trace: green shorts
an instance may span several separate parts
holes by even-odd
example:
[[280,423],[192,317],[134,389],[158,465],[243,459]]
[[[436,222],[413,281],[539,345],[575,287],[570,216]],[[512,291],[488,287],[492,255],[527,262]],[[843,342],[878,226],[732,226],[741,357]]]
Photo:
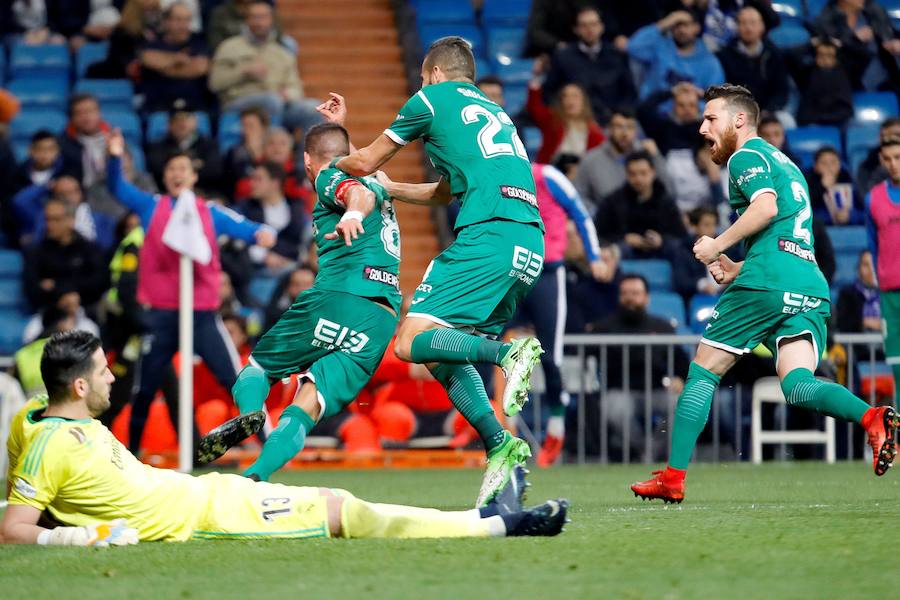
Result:
[[817,364],[826,345],[827,320],[830,315],[830,300],[811,297],[796,293],[742,288],[731,285],[718,301],[700,343],[736,354],[748,353],[762,342],[774,355],[777,363],[779,341],[809,334],[816,352]]
[[385,307],[373,301],[350,294],[312,288],[299,295],[294,303],[259,341],[250,356],[251,363],[263,369],[271,379],[282,379],[296,373],[315,383],[322,408],[320,419],[336,415],[355,399],[377,369],[396,329],[398,318]]
[[513,316],[518,302],[529,293],[543,270],[544,239],[542,231],[535,225],[503,220],[493,220],[467,226],[460,231],[456,240],[431,262],[413,297],[408,316],[427,319],[444,326],[465,329],[492,336],[500,335],[507,321]]
[[882,316],[882,326],[884,338],[884,351],[887,363],[893,365],[900,364],[900,290],[891,290],[889,291],[881,291],[879,296]]

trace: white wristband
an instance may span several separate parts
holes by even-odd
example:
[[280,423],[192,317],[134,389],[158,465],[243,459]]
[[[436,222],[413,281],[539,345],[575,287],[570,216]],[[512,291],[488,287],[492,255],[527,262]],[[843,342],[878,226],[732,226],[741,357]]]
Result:
[[51,536],[51,530],[44,530],[39,533],[37,540],[37,545],[49,545]]
[[341,222],[353,219],[357,220],[361,222],[364,220],[364,214],[360,211],[355,210],[351,210],[345,212],[340,220]]

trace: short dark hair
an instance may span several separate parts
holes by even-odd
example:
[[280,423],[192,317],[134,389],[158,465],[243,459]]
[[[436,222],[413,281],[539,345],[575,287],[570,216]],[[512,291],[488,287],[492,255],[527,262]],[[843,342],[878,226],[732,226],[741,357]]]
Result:
[[610,114],[610,119],[615,116],[620,116],[627,119],[632,120],[636,120],[637,118],[636,111],[631,107],[623,106],[613,108]]
[[50,404],[62,401],[67,397],[69,387],[75,379],[82,377],[89,373],[93,365],[92,356],[101,345],[100,339],[88,332],[75,330],[52,335],[43,350],[40,366],[41,375],[48,394]]
[[883,131],[889,128],[900,125],[900,117],[889,117],[884,120],[880,126],[880,131]]
[[646,161],[651,167],[655,169],[652,156],[645,150],[638,150],[628,154],[625,159],[625,166],[633,162],[642,161]]
[[573,166],[576,166],[580,163],[581,157],[574,154],[563,153],[557,156],[552,165],[564,174],[566,174],[569,168]]
[[619,282],[620,286],[623,283],[628,280],[640,280],[643,284],[646,291],[649,292],[649,284],[647,279],[644,275],[637,273],[625,273],[621,278]]
[[252,106],[242,109],[239,113],[239,118],[242,119],[246,116],[256,116],[260,121],[264,128],[268,128],[270,121],[268,113],[260,107],[256,106]]
[[767,111],[763,111],[760,115],[758,123],[756,128],[761,128],[766,125],[775,124],[780,125],[783,129],[783,125],[781,122],[773,113]]
[[70,96],[68,104],[68,115],[71,119],[75,107],[79,104],[86,101],[91,101],[95,103],[99,106],[99,102],[96,96],[90,93],[80,92],[82,93],[75,93]]
[[708,102],[720,98],[724,99],[729,108],[735,108],[746,113],[751,124],[754,128],[758,126],[760,111],[759,106],[752,94],[746,87],[727,83],[716,86],[710,86],[706,91],[704,95],[704,101]]
[[819,148],[814,154],[813,162],[815,163],[822,156],[826,154],[833,154],[840,159],[840,153],[834,146],[826,145]]
[[498,85],[504,87],[503,81],[499,77],[495,75],[486,75],[479,78],[475,83],[476,87],[480,88],[483,84],[494,85]]
[[45,140],[52,139],[53,141],[57,141],[55,135],[49,131],[45,129],[40,129],[34,133],[31,137],[30,142],[32,145]]
[[335,123],[327,122],[317,124],[310,128],[306,135],[305,142],[305,152],[320,158],[331,158],[349,154],[349,134],[344,127]]
[[60,197],[55,195],[51,195],[44,203],[44,209],[45,209],[52,204],[58,204],[62,206],[64,210],[67,217],[74,218],[76,213],[76,207],[71,204],[71,203]]
[[186,152],[182,151],[173,151],[167,155],[163,164],[164,169],[172,161],[178,158],[187,158],[193,170],[193,157]]
[[602,23],[603,17],[602,11],[598,8],[589,4],[582,4],[576,11],[572,23],[573,27],[577,25],[578,19],[583,13],[588,12],[592,12],[596,13]]
[[713,208],[708,206],[701,206],[693,209],[687,213],[688,219],[691,225],[697,226],[704,216],[713,216],[718,224],[719,219],[717,211]]
[[256,168],[263,169],[271,179],[275,179],[282,183],[285,179],[286,175],[284,167],[276,162],[272,161],[264,161],[256,166]]
[[883,150],[888,147],[893,146],[900,146],[900,136],[890,136],[880,142],[879,147],[879,151]]
[[437,65],[451,79],[463,78],[474,81],[476,75],[475,70],[475,61],[471,44],[463,38],[458,36],[447,36],[434,41],[429,47],[424,60],[424,64],[428,70]]

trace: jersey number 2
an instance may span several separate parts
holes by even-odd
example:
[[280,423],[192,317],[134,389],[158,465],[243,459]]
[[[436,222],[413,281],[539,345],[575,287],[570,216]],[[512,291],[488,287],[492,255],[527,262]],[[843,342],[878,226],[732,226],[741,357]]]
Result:
[[478,133],[477,138],[479,146],[483,156],[488,159],[498,156],[508,155],[514,155],[529,161],[524,145],[514,129],[511,135],[510,142],[497,141],[498,134],[502,133],[503,125],[514,127],[511,119],[506,113],[501,111],[495,115],[484,107],[476,104],[471,104],[464,107],[461,112],[462,121],[466,124],[477,123],[482,117],[487,121]]
[[793,196],[795,201],[803,203],[803,206],[794,221],[793,236],[797,239],[804,241],[807,245],[811,243],[811,233],[808,227],[803,225],[812,217],[812,211],[809,199],[801,183],[794,181],[791,185]]

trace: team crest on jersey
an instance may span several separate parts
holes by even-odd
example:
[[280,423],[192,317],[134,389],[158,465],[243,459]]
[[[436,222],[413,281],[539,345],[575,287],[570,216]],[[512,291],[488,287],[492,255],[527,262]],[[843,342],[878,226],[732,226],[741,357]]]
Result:
[[37,494],[37,490],[25,480],[21,478],[17,478],[14,484],[14,488],[18,493],[27,498],[35,498]]
[[749,181],[764,172],[764,168],[760,166],[756,167],[751,167],[745,170],[738,178],[736,182],[737,186],[742,186]]
[[368,342],[370,338],[364,333],[358,332],[340,324],[320,317],[317,323],[313,334],[314,338],[311,343],[314,346],[327,349],[337,349],[346,353],[356,353],[362,350]]

